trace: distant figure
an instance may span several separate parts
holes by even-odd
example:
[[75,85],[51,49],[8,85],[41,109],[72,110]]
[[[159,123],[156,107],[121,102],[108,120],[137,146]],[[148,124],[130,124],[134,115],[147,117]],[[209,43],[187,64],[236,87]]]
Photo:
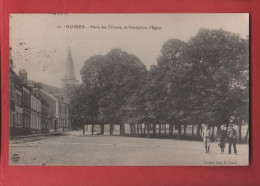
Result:
[[232,124],[230,124],[229,127],[228,134],[227,132],[227,137],[229,145],[229,150],[228,154],[231,154],[231,149],[232,143],[234,148],[234,152],[237,156],[236,141],[237,143],[237,131],[234,129]]
[[224,125],[222,125],[221,128],[218,133],[218,144],[221,150],[221,154],[223,154],[225,149],[225,141],[227,137],[227,133],[225,129],[224,131]]
[[205,126],[202,132],[202,136],[206,152],[207,153],[209,153],[210,145],[210,139],[211,133],[209,128],[208,125],[205,125]]

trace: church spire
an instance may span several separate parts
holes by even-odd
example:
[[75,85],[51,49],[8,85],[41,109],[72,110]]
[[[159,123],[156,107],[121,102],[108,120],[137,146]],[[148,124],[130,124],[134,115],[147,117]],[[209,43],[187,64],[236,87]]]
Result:
[[71,53],[70,47],[69,47],[67,59],[66,64],[66,68],[65,79],[67,79],[76,80],[75,71],[74,64]]
[[68,52],[66,63],[66,70],[64,79],[61,80],[63,89],[66,91],[68,95],[74,91],[75,87],[77,87],[79,83],[79,82],[80,81],[76,80],[74,64],[72,57],[70,48],[69,47]]

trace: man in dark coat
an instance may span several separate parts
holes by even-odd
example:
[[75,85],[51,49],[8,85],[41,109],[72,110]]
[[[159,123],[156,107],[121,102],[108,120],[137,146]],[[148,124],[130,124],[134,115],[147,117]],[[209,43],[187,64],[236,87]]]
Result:
[[234,149],[234,153],[237,155],[236,143],[237,141],[237,131],[234,129],[232,123],[230,126],[229,124],[229,129],[227,135],[227,137],[229,145],[229,150],[228,154],[231,154],[231,147],[233,144]]
[[224,125],[222,125],[221,128],[218,133],[218,144],[221,150],[221,154],[223,154],[225,149],[225,142],[227,135],[226,130],[224,130]]

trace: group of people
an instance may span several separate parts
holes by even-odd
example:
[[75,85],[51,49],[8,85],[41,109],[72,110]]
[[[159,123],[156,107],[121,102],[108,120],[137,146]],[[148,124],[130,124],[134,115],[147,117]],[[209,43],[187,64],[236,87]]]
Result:
[[[233,145],[234,151],[234,152],[237,156],[236,142],[237,144],[237,131],[234,129],[232,124],[230,124],[227,132],[225,129],[223,124],[218,132],[217,136],[218,140],[218,144],[220,148],[222,154],[224,154],[226,139],[229,145],[228,150],[228,154],[231,154],[231,149]],[[207,153],[209,153],[210,148],[210,144],[211,132],[208,126],[209,125],[205,125],[203,130],[202,131],[201,135],[202,135],[203,140],[206,152]]]

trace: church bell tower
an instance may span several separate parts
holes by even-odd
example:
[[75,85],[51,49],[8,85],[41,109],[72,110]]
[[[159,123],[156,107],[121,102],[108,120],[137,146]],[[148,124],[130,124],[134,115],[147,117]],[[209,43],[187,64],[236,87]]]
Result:
[[66,92],[69,96],[71,92],[71,91],[75,90],[75,88],[79,85],[79,81],[77,80],[76,80],[74,64],[71,53],[70,49],[69,47],[68,54],[66,62],[66,70],[64,79],[60,80],[62,81],[62,87]]

